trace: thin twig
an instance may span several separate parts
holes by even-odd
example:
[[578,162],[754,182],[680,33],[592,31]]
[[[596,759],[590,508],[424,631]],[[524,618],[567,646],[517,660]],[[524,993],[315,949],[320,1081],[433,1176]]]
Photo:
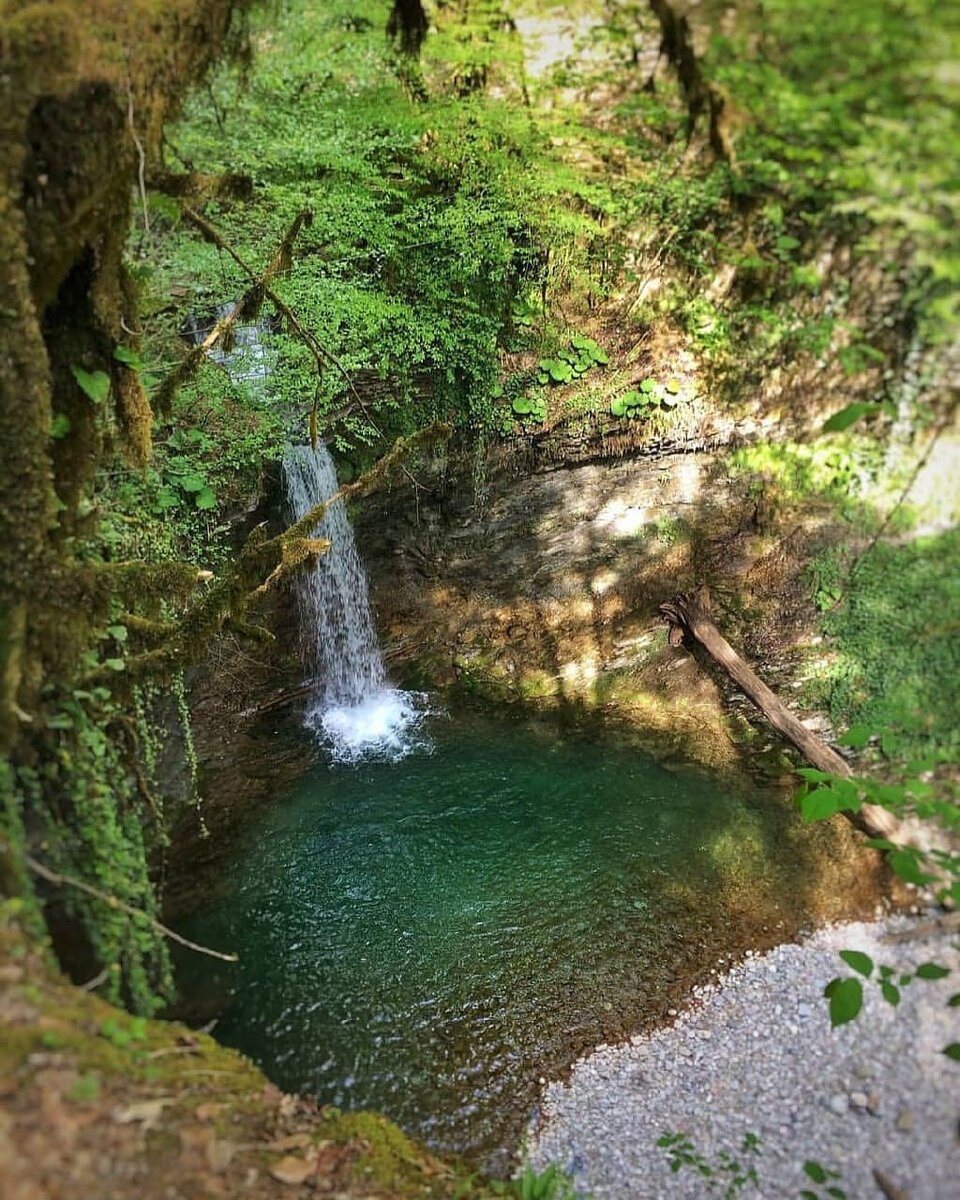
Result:
[[102,969],[98,974],[85,983],[79,986],[81,991],[87,992],[91,992],[103,984],[108,979],[110,972],[109,966]]
[[[207,238],[232,259],[285,319],[314,357],[318,373],[322,373],[324,362],[330,363],[341,376],[361,413],[379,437],[384,437],[383,432],[371,416],[349,373],[338,357],[318,340],[315,335],[304,326],[294,311],[280,297],[268,282],[278,272],[268,270],[262,278],[244,260],[209,221],[187,205],[182,205],[183,215]],[[422,486],[405,465],[399,467],[416,489]]]
[[[27,866],[40,877],[56,886],[69,886],[97,898],[112,908],[120,910],[133,917],[141,918],[151,925],[166,937],[191,950],[226,962],[239,962],[239,956],[232,954],[224,953],[196,943],[180,935],[141,909],[135,907],[85,882],[52,871],[27,854],[23,854],[23,859]],[[0,851],[9,852],[7,843],[0,842]]]
[[136,132],[134,121],[134,108],[132,87],[128,87],[128,101],[127,116],[131,136],[137,150],[139,160],[138,175],[138,183],[143,213],[144,227],[146,234],[150,233],[148,205],[146,187],[146,157],[143,144]]

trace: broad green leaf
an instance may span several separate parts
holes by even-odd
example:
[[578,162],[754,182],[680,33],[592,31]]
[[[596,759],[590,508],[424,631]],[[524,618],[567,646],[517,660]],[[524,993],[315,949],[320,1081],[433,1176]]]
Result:
[[822,433],[842,432],[853,425],[869,412],[874,411],[875,406],[867,402],[856,402],[847,406],[829,418],[822,426]]
[[128,632],[127,627],[122,624],[115,624],[107,627],[107,633],[117,641],[121,643],[127,641]]
[[803,797],[800,803],[803,821],[810,822],[827,819],[840,811],[835,795],[831,789],[819,788]]
[[627,396],[615,397],[611,402],[610,407],[611,414],[616,417],[621,417],[625,415],[628,407]]
[[863,725],[856,726],[851,726],[839,740],[839,744],[855,748],[860,748],[866,745],[874,734],[869,726]]
[[195,505],[197,509],[204,510],[209,510],[216,507],[216,498],[214,492],[208,487],[206,487],[195,496]]
[[104,665],[109,669],[116,672],[120,672],[125,670],[125,661],[121,658],[109,658],[104,661]]
[[953,1008],[960,1007],[960,993],[954,993],[950,998],[948,1002],[948,1006]]
[[862,986],[859,980],[851,977],[840,981],[837,986],[833,989],[829,998],[829,1008],[831,1024],[835,1028],[854,1020],[862,1009],[863,995]]
[[198,493],[204,490],[207,486],[206,479],[198,474],[194,473],[183,476],[179,481],[181,487],[188,493]]
[[826,1184],[828,1177],[827,1172],[820,1163],[814,1160],[807,1160],[803,1165],[804,1173],[814,1182],[818,1184]]
[[525,396],[519,396],[512,401],[512,408],[515,413],[522,416],[527,415],[532,411],[532,404],[529,398]]
[[169,487],[163,487],[158,490],[156,505],[158,509],[167,509],[179,506],[180,500],[175,490]]
[[640,391],[648,394],[653,392],[657,386],[657,380],[651,377],[647,377],[640,382],[639,387]]
[[919,965],[915,971],[915,975],[919,978],[927,980],[938,980],[946,977],[951,973],[950,969],[936,963],[930,962],[926,962]]
[[920,868],[916,854],[905,850],[897,850],[889,852],[887,860],[891,868],[902,881],[922,886],[931,881],[932,877],[924,873]]
[[867,954],[853,950],[843,950],[839,952],[839,957],[852,969],[865,977],[869,978],[872,973],[874,965],[872,960]]
[[70,418],[66,413],[58,412],[53,415],[50,432],[50,436],[54,439],[58,440],[62,439],[68,435],[71,429],[72,425]]
[[952,1043],[943,1048],[943,1054],[954,1061],[960,1062],[960,1043]]
[[106,399],[110,389],[110,377],[103,370],[90,373],[78,367],[72,367],[72,372],[77,383],[87,396],[95,403],[103,403]]
[[554,360],[548,369],[549,375],[554,382],[561,383],[568,382],[572,377],[573,372],[570,364],[558,360]]
[[883,980],[880,985],[881,993],[885,1001],[895,1007],[899,1005],[901,998],[900,990],[888,980]]
[[127,366],[131,369],[136,371],[140,371],[143,365],[139,355],[134,351],[121,345],[117,345],[114,349],[113,356],[115,360]]
[[796,773],[805,779],[815,782],[828,782],[833,781],[836,777],[830,774],[814,768],[798,768]]

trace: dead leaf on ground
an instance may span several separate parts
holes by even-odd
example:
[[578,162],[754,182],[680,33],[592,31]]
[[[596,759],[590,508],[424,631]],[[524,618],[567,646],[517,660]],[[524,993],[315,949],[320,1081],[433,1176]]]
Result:
[[279,1182],[290,1185],[301,1185],[315,1172],[317,1160],[315,1157],[307,1158],[300,1158],[288,1155],[284,1157],[270,1167],[269,1172],[272,1177]]
[[224,1107],[223,1103],[211,1102],[206,1102],[199,1105],[195,1111],[195,1115],[196,1119],[202,1122],[209,1122],[215,1119],[220,1114]]
[[298,1149],[302,1149],[310,1145],[312,1139],[308,1133],[302,1132],[274,1139],[268,1143],[267,1149],[274,1152],[283,1153]]
[[173,1102],[171,1098],[159,1098],[150,1100],[137,1102],[128,1106],[115,1108],[111,1114],[113,1120],[119,1124],[142,1123],[145,1132],[154,1128],[157,1124],[164,1108]]
[[209,1168],[217,1174],[222,1174],[227,1170],[235,1155],[237,1148],[233,1142],[214,1136],[206,1145],[206,1158]]

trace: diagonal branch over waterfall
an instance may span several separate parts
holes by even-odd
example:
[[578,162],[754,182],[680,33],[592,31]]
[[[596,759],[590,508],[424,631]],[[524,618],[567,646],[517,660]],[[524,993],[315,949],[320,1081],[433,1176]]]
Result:
[[[260,525],[252,531],[229,570],[214,578],[187,564],[163,564],[164,569],[175,565],[194,585],[202,584],[178,621],[171,623],[158,644],[126,659],[126,673],[132,677],[161,673],[199,660],[210,640],[228,620],[242,624],[247,605],[284,577],[310,563],[328,550],[329,542],[312,534],[332,503],[368,493],[396,469],[402,469],[404,459],[415,450],[447,439],[452,429],[446,424],[436,423],[394,443],[390,450],[368,471],[313,508],[291,526],[271,538]],[[114,575],[125,569],[134,580],[139,570],[150,572],[151,564],[117,564],[85,565],[80,569],[84,578],[97,571],[107,569]],[[86,685],[110,681],[111,673],[107,667],[99,667],[83,678]]]

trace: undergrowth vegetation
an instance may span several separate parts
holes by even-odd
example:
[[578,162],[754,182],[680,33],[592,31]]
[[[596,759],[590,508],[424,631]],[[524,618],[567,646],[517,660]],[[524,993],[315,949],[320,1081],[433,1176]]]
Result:
[[878,543],[856,563],[837,551],[826,551],[814,562],[817,602],[824,611],[823,625],[829,648],[826,661],[815,674],[810,701],[827,708],[837,727],[859,726],[879,735],[883,754],[896,761],[908,758],[954,763],[960,758],[960,642],[957,615],[960,610],[960,535],[953,529],[936,537],[921,537],[902,545]]

